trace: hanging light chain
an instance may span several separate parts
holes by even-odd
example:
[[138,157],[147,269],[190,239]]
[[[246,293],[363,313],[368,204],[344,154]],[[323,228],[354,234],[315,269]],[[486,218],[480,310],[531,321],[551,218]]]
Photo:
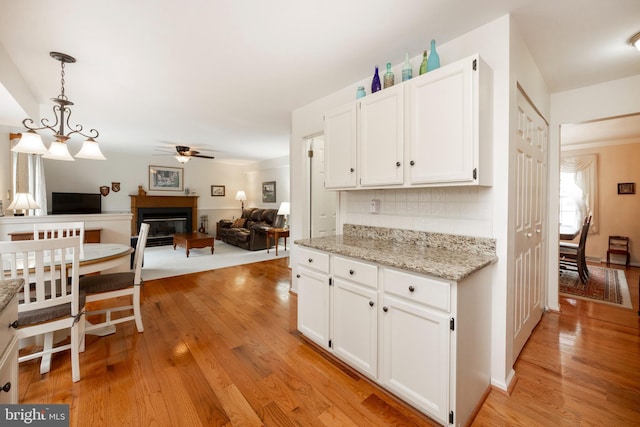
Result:
[[64,88],[65,80],[65,62],[61,60],[61,92],[59,96],[60,99],[64,99],[67,100],[67,98],[65,94],[65,86]]

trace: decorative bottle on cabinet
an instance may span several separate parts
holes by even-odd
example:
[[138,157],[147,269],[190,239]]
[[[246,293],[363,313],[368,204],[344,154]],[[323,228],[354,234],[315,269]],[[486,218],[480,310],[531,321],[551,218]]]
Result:
[[386,88],[390,87],[394,85],[394,75],[392,71],[391,70],[391,63],[387,63],[386,66],[386,72],[383,77],[383,87]]
[[366,94],[365,90],[363,86],[358,86],[356,95],[356,99],[358,99],[362,98],[366,96]]
[[425,50],[423,54],[423,59],[420,66],[419,71],[419,75],[422,75],[426,73],[427,71],[427,51]]
[[427,71],[431,71],[436,69],[440,67],[440,61],[439,56],[436,50],[436,44],[435,40],[431,40],[431,48],[427,64]]
[[410,80],[412,77],[412,66],[409,60],[409,54],[405,52],[405,61],[402,70],[402,81]]
[[371,93],[374,93],[380,90],[381,90],[381,84],[378,71],[378,67],[376,65],[375,67],[375,71],[373,77],[371,88]]

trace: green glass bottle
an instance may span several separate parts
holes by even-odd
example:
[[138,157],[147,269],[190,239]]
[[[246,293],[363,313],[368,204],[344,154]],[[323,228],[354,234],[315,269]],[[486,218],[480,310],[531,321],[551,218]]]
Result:
[[427,51],[425,50],[423,54],[423,59],[420,66],[419,71],[419,75],[422,75],[426,73],[427,71],[427,65],[428,61],[427,56]]
[[383,77],[383,88],[387,88],[393,86],[394,84],[394,74],[391,69],[391,63],[387,63],[386,66],[386,72]]

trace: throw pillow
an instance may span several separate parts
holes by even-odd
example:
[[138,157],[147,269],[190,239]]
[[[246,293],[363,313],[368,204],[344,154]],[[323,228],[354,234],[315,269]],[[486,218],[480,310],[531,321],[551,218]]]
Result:
[[232,228],[243,228],[245,225],[246,221],[247,220],[243,218],[239,218],[235,220],[232,225]]

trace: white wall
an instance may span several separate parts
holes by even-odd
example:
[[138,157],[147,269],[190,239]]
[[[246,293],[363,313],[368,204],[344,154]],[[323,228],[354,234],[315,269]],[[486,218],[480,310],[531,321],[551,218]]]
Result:
[[[277,158],[254,163],[248,166],[246,173],[246,190],[247,200],[244,205],[247,207],[256,207],[277,209],[282,202],[290,201],[290,173],[289,156]],[[272,181],[276,181],[276,203],[267,203],[262,201],[262,183]]]
[[[550,147],[554,161],[549,163],[549,184],[550,220],[555,212],[555,223],[550,223],[550,227],[558,227],[559,173],[560,141],[560,126],[564,124],[577,123],[616,116],[640,112],[640,75],[573,90],[552,94],[551,101]],[[548,292],[548,307],[553,310],[559,310],[558,289],[558,278],[557,271],[549,269]],[[557,265],[558,259],[558,236],[554,233],[549,239],[549,265]]]

